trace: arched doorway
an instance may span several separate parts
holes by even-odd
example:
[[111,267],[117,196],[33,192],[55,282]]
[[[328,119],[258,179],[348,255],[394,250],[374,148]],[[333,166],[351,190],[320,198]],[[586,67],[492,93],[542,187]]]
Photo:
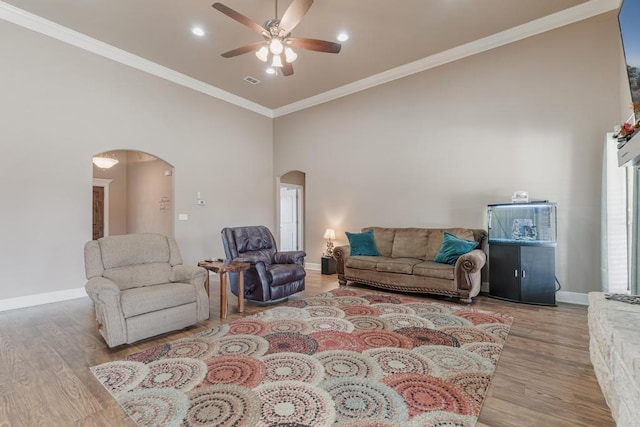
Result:
[[279,247],[281,251],[300,250],[304,250],[305,212],[304,214],[305,198],[305,183],[306,177],[304,172],[298,171],[291,171],[279,177],[278,184],[277,200],[278,212],[278,233]]
[[151,232],[174,236],[173,172],[173,166],[161,159],[147,153],[131,150],[115,150],[93,155],[93,227],[92,234],[94,239],[107,235]]

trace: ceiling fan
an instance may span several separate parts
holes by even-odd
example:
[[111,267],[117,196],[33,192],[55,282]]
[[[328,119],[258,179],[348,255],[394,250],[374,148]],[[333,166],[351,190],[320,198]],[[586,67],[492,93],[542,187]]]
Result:
[[277,69],[281,69],[284,76],[293,75],[292,63],[298,56],[291,47],[301,48],[318,52],[333,53],[339,53],[342,46],[338,43],[315,39],[291,37],[291,31],[297,26],[313,4],[313,0],[294,0],[279,20],[278,17],[278,0],[275,0],[275,18],[267,20],[262,26],[236,11],[218,2],[214,3],[212,7],[263,36],[264,40],[246,45],[229,51],[222,54],[226,59],[254,51],[256,55],[263,62],[271,61],[271,66]]

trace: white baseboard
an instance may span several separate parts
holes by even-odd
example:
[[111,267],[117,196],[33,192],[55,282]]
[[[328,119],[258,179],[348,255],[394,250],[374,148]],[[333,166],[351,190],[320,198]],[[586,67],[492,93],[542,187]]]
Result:
[[321,264],[317,263],[309,263],[305,262],[305,267],[306,269],[320,271],[321,269]]
[[584,305],[589,305],[588,298],[588,293],[582,293],[563,291],[558,291],[556,294],[556,298],[557,302],[569,303],[573,304]]
[[0,300],[0,312],[10,310],[22,308],[57,302],[85,297],[88,297],[84,287],[81,288],[78,288],[40,294],[31,295]]
[[[6,299],[0,301],[0,312],[5,311],[29,307],[68,300],[86,297],[87,295],[84,287],[80,288],[53,292]],[[557,302],[568,303],[582,305],[588,305],[588,294],[582,293],[562,291],[558,291],[556,295]],[[321,271],[321,264],[317,263],[305,263],[305,269]],[[482,285],[482,292],[488,292],[488,283],[485,281]]]

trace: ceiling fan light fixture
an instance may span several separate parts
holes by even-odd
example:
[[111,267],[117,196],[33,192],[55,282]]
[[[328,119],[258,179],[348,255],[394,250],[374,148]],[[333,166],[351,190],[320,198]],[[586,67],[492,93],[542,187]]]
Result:
[[290,47],[286,47],[284,50],[286,62],[288,63],[292,63],[297,59],[298,55]]
[[267,47],[268,46],[263,46],[255,53],[256,57],[263,62],[267,62],[268,58],[269,50]]
[[273,57],[271,66],[274,67],[281,68],[283,65],[281,58],[279,55],[274,55]]
[[284,46],[282,42],[279,38],[273,38],[269,44],[269,48],[270,52],[274,55],[279,55],[283,52],[284,48]]

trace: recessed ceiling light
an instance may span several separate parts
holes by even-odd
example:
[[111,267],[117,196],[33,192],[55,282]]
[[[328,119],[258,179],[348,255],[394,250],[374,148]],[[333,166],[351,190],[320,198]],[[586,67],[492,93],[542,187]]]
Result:
[[192,29],[192,33],[197,36],[204,36],[205,34],[204,30],[200,27],[193,27]]
[[343,42],[347,41],[349,39],[349,35],[347,33],[343,32],[339,34],[338,33],[337,39],[338,41]]
[[273,75],[277,72],[276,71],[273,67],[269,67],[265,70],[267,74]]

